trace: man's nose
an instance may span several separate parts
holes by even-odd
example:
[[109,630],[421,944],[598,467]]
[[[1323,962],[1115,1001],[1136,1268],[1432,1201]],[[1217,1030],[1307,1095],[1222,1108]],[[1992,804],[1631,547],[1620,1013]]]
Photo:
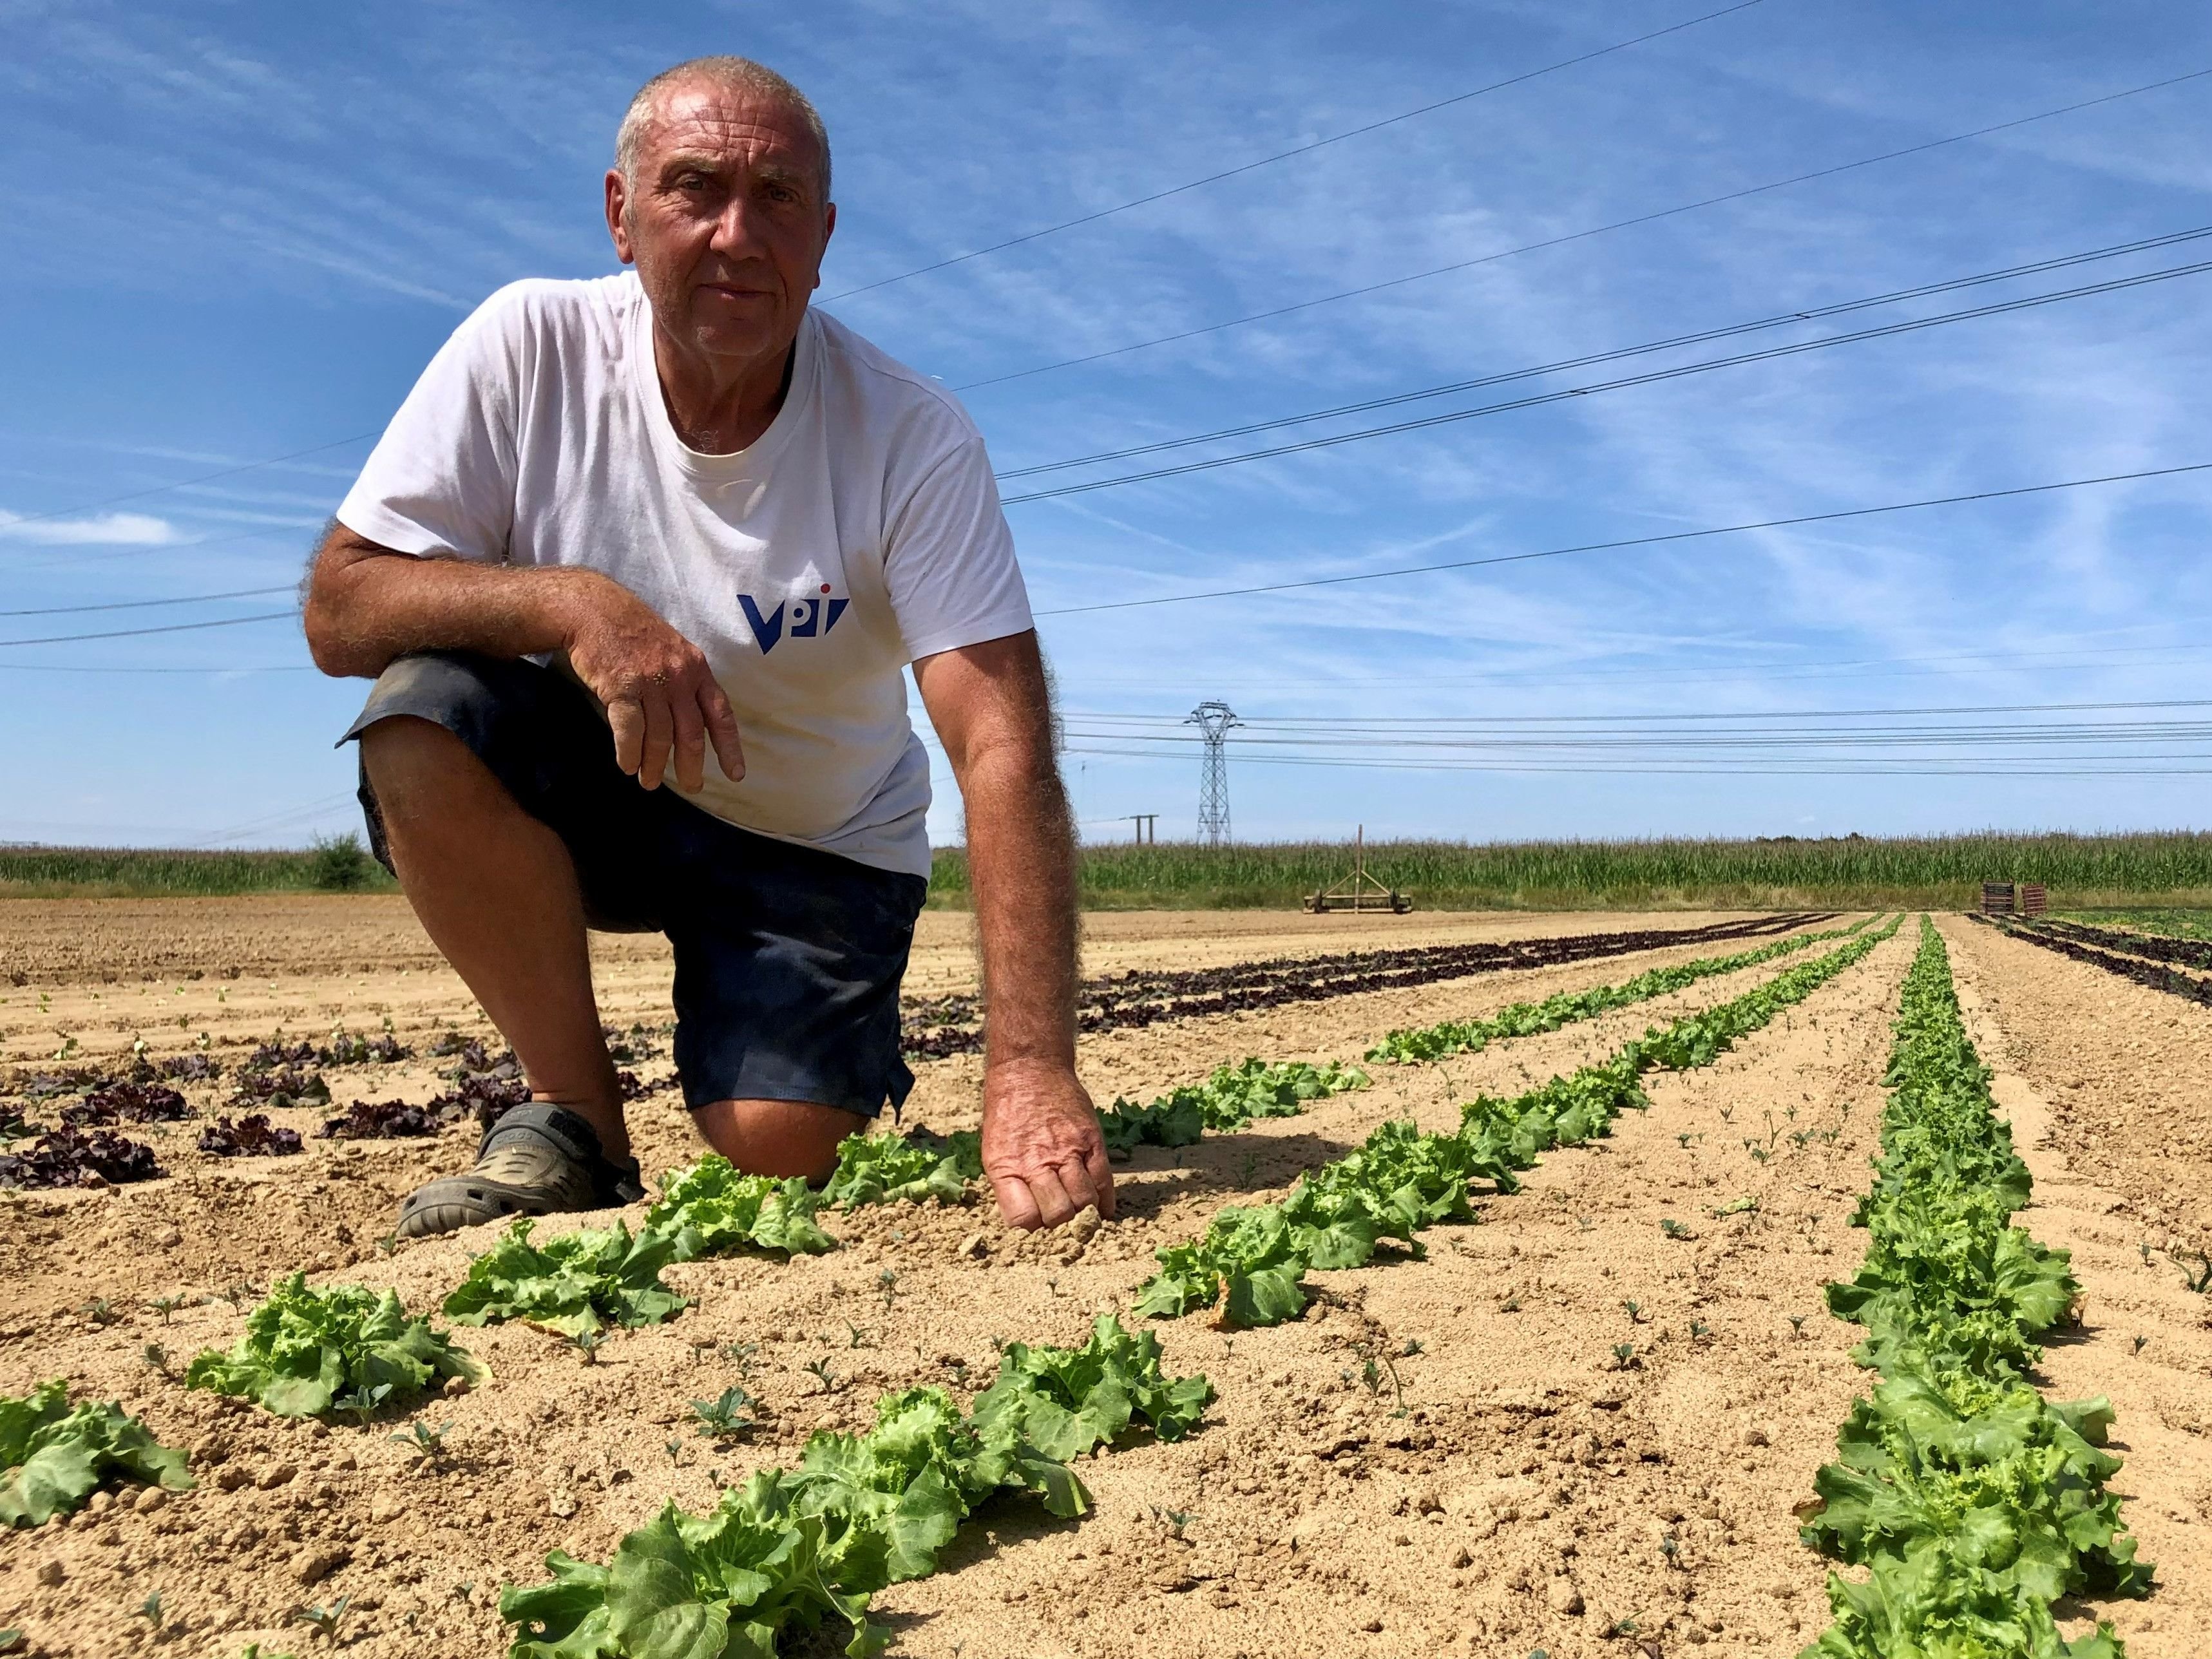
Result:
[[744,192],[735,192],[726,204],[717,222],[711,245],[715,252],[727,256],[764,255],[767,246],[756,206]]

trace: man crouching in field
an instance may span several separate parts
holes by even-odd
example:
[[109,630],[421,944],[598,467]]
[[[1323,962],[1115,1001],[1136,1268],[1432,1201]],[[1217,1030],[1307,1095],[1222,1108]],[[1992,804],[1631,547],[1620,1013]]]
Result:
[[900,1054],[899,988],[928,877],[929,764],[908,720],[902,670],[908,663],[963,794],[989,1010],[981,1156],[1009,1224],[1053,1226],[1114,1196],[1096,1115],[1073,1066],[1075,930],[1072,830],[1053,751],[1047,687],[1024,586],[979,433],[949,396],[808,304],[835,222],[828,137],[812,105],[782,77],[744,58],[711,58],[672,68],[640,91],[620,126],[605,212],[625,274],[590,281],[522,281],[493,295],[439,351],[386,431],[315,558],[305,608],[308,643],[325,673],[376,678],[356,722],[370,837],[427,930],[518,1054],[533,1095],[487,1132],[472,1170],[429,1182],[405,1200],[398,1231],[417,1237],[506,1216],[615,1206],[642,1196],[591,981],[586,928],[665,932],[675,951],[676,1058],[686,1101],[706,1141],[744,1170],[823,1179],[841,1143],[912,1085]]

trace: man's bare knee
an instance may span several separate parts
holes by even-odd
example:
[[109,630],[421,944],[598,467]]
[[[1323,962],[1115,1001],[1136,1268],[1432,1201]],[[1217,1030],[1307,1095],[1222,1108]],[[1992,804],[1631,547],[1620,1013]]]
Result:
[[866,1128],[866,1121],[857,1113],[816,1103],[752,1099],[714,1101],[693,1112],[701,1133],[711,1147],[744,1173],[785,1177],[799,1176],[816,1183],[827,1178],[837,1164],[838,1147],[847,1137]]
[[415,715],[386,715],[362,730],[359,738],[363,766],[386,823],[418,818],[417,804],[436,803],[436,817],[447,821],[507,793],[489,769],[455,733],[436,723]]

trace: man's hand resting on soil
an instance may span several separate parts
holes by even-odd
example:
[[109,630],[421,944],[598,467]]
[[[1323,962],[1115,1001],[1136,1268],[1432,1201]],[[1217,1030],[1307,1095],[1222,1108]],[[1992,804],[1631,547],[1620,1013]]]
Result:
[[572,669],[607,708],[619,765],[648,788],[659,787],[672,757],[675,781],[688,794],[702,788],[705,744],[711,740],[722,771],[732,781],[742,778],[745,769],[738,729],[730,704],[700,650],[627,589],[606,580],[574,601],[565,646]]
[[1069,1066],[1051,1060],[1008,1060],[987,1070],[983,1091],[981,1159],[1006,1224],[1023,1230],[1057,1227],[1092,1205],[1104,1218],[1115,1214],[1114,1187],[1097,1117],[1089,1095]]

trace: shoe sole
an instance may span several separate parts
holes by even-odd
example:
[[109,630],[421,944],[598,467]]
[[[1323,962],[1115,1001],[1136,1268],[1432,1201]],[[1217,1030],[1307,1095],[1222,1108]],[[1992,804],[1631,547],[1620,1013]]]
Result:
[[435,1179],[405,1199],[395,1231],[402,1238],[428,1237],[512,1218],[539,1216],[556,1212],[556,1206],[537,1193],[465,1176]]

